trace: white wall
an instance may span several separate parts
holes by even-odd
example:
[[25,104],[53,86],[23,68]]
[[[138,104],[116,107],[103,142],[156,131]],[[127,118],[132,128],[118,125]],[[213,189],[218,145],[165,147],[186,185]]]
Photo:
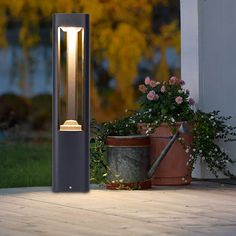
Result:
[[[197,102],[197,106],[204,111],[220,110],[223,114],[235,116],[232,123],[236,124],[236,36],[236,0],[181,0],[181,71],[182,77],[186,82]],[[200,163],[197,167],[194,173],[194,177],[207,178],[212,177],[206,169],[204,163]],[[227,146],[231,153],[231,157],[236,160],[236,143]],[[236,174],[236,165],[230,169]]]

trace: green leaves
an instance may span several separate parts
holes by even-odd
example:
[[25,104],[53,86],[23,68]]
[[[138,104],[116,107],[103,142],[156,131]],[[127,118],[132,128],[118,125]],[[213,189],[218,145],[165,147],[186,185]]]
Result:
[[198,158],[199,158],[206,162],[208,169],[217,177],[219,171],[226,175],[230,176],[232,175],[228,169],[228,163],[235,163],[230,157],[228,152],[219,146],[220,140],[225,142],[230,141],[235,141],[236,134],[234,131],[236,128],[225,123],[232,118],[231,117],[219,116],[219,111],[215,111],[208,113],[203,112],[199,110],[194,114],[193,125],[194,123],[193,134],[193,142],[194,150],[191,161],[193,165]]

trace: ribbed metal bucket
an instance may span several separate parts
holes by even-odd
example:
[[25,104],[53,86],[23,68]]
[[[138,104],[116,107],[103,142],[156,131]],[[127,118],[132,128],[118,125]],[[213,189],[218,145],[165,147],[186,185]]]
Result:
[[150,141],[148,136],[142,135],[138,135],[134,136],[108,136],[107,141],[107,148],[108,166],[110,170],[108,173],[108,181],[114,181],[114,179],[121,179],[125,183],[129,183],[142,182],[147,180],[147,173],[149,169],[150,165],[149,157]]

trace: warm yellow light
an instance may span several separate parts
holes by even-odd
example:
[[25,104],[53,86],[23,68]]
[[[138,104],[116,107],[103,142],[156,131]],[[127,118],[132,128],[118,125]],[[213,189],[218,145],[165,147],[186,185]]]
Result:
[[63,125],[60,125],[60,131],[82,131],[81,127],[76,120],[66,120]]
[[68,93],[67,100],[67,119],[63,125],[60,125],[60,131],[81,131],[81,125],[78,124],[76,120],[76,73],[78,61],[78,57],[77,53],[78,49],[78,32],[83,28],[79,27],[60,27],[60,29],[64,32],[66,32],[67,51],[67,61],[66,59],[67,67],[67,80],[68,88],[67,95]]
[[78,62],[77,59],[77,53],[78,37],[78,33],[81,29],[81,27],[59,27],[63,30],[62,31],[66,32],[67,50],[67,69],[68,89],[68,106],[67,115],[68,119],[76,119],[75,109],[76,105],[76,67]]

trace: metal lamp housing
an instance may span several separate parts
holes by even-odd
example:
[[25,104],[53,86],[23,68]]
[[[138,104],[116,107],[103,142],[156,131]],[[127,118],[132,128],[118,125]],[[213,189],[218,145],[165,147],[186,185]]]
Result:
[[52,135],[53,141],[52,190],[55,192],[89,192],[89,122],[90,118],[89,111],[89,91],[90,69],[90,63],[89,18],[89,14],[65,14],[59,13],[53,15],[53,100]]

